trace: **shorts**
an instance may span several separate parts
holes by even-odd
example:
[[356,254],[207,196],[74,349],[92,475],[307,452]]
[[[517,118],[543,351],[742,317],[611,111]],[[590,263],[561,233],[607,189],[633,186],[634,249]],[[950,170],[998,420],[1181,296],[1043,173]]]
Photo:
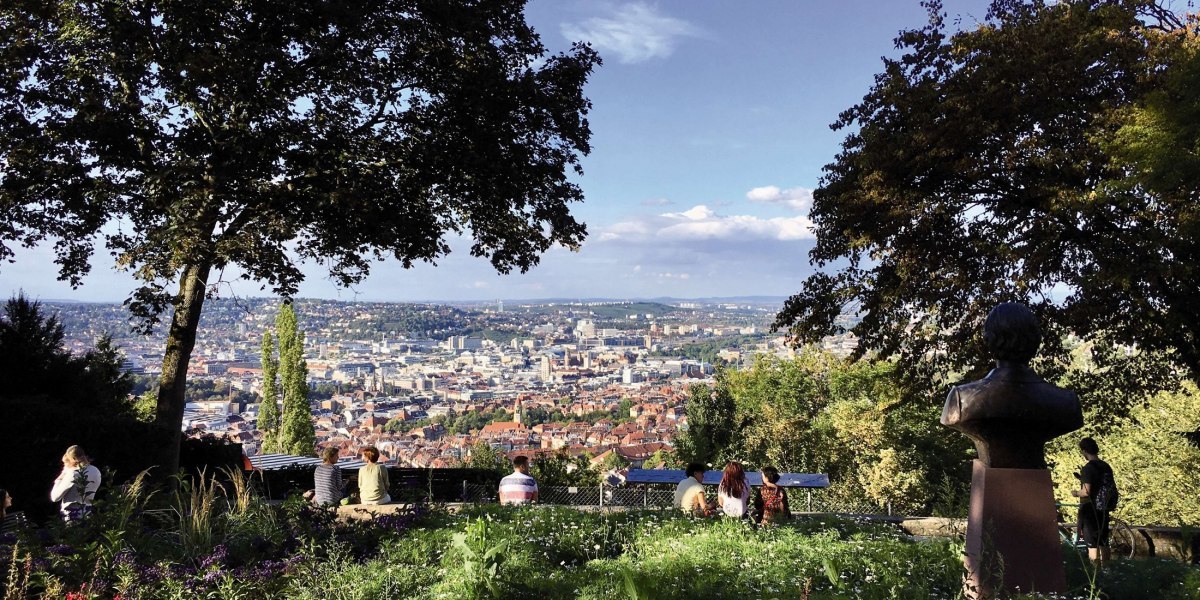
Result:
[[1084,504],[1079,508],[1078,523],[1080,539],[1090,548],[1108,547],[1110,532],[1110,514],[1106,511],[1097,511],[1092,504]]

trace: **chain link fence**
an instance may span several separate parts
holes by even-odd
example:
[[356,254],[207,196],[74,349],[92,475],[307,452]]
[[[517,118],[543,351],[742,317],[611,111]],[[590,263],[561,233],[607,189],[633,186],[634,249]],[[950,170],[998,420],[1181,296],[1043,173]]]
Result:
[[[670,508],[673,502],[675,489],[671,486],[657,486],[653,485],[623,486],[598,485],[573,487],[559,486],[539,486],[539,504],[574,506],[612,506],[658,508]],[[823,496],[819,490],[792,489],[788,491],[790,506],[793,512],[811,512],[870,515],[892,515],[891,506],[878,506],[868,503],[858,503],[837,501]],[[463,482],[462,501],[470,503],[498,503],[498,491],[496,486]],[[715,490],[711,490],[705,496],[710,506],[715,506],[716,498]]]

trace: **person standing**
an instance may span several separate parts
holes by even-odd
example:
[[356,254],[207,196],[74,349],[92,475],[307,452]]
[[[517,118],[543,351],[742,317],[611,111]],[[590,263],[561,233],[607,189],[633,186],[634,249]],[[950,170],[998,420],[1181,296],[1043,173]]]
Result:
[[345,486],[340,467],[336,465],[339,455],[338,448],[328,447],[321,451],[322,463],[314,469],[314,503],[320,506],[336,506],[341,502]]
[[673,506],[688,514],[699,516],[709,516],[713,511],[707,504],[704,491],[703,480],[706,470],[704,465],[697,463],[689,463],[685,471],[686,477],[678,484],[674,495]]
[[501,504],[518,505],[530,504],[538,500],[538,489],[536,481],[529,473],[529,458],[523,455],[515,457],[512,461],[514,472],[502,478],[499,485],[499,498]]
[[361,451],[361,455],[367,464],[360,468],[358,475],[359,496],[362,504],[372,505],[387,504],[391,502],[391,498],[388,492],[390,485],[387,468],[377,463],[380,456],[379,450],[372,446],[366,446]]
[[80,519],[90,511],[94,497],[101,483],[101,474],[98,468],[91,464],[91,460],[79,445],[71,445],[62,458],[63,469],[55,480],[50,495],[51,501],[60,502],[60,512],[65,520],[72,521]]
[[6,534],[15,531],[23,522],[23,514],[20,512],[14,512],[10,514],[8,511],[12,506],[12,498],[6,489],[0,488],[0,534]]
[[742,518],[748,515],[748,504],[750,496],[750,487],[746,479],[744,470],[741,464],[735,461],[729,461],[724,469],[722,479],[718,487],[717,503],[727,517]]
[[1097,442],[1092,437],[1085,437],[1079,443],[1080,452],[1087,461],[1078,474],[1081,486],[1079,490],[1072,490],[1072,495],[1079,498],[1078,525],[1080,536],[1087,546],[1091,560],[1102,565],[1111,559],[1109,544],[1110,524],[1110,512],[1115,505],[1116,490],[1113,471],[1110,465],[1099,458],[1099,450]]
[[755,511],[755,521],[761,525],[777,522],[791,517],[790,509],[786,492],[783,488],[777,485],[780,478],[778,471],[773,467],[764,467],[761,472],[764,485],[759,489],[754,503]]

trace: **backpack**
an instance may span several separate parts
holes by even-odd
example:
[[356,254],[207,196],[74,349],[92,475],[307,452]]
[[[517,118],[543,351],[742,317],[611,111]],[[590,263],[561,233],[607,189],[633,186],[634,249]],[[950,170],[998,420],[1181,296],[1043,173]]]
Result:
[[1103,512],[1111,512],[1117,507],[1119,500],[1119,494],[1111,470],[1102,473],[1100,486],[1093,496],[1093,503],[1096,510]]

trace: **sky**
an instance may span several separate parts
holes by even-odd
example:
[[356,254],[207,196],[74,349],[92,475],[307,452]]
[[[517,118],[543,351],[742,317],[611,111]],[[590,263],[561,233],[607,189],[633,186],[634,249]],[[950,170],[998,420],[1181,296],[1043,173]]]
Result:
[[[833,160],[846,133],[828,127],[867,92],[883,56],[896,56],[893,39],[900,30],[923,26],[927,15],[917,0],[759,0],[735,3],[710,0],[633,1],[581,0],[531,0],[526,17],[552,51],[564,50],[574,41],[589,41],[605,60],[585,88],[591,101],[592,153],[581,161],[585,173],[575,179],[587,198],[571,211],[588,226],[589,238],[577,252],[557,247],[544,254],[540,264],[525,274],[497,275],[486,260],[468,256],[466,240],[450,239],[454,252],[434,264],[405,269],[393,262],[377,263],[366,281],[348,290],[336,287],[319,265],[306,265],[300,297],[378,301],[515,300],[545,298],[686,298],[791,295],[813,270],[807,256],[814,243],[808,212],[824,166]],[[105,249],[97,248],[91,273],[77,290],[58,280],[51,247],[18,250],[15,264],[0,264],[0,292],[13,296],[18,290],[41,300],[122,301],[135,286],[133,278],[115,269]],[[986,0],[944,0],[950,21],[969,28],[985,18]],[[213,278],[219,296],[268,296],[272,293],[230,271]]]

